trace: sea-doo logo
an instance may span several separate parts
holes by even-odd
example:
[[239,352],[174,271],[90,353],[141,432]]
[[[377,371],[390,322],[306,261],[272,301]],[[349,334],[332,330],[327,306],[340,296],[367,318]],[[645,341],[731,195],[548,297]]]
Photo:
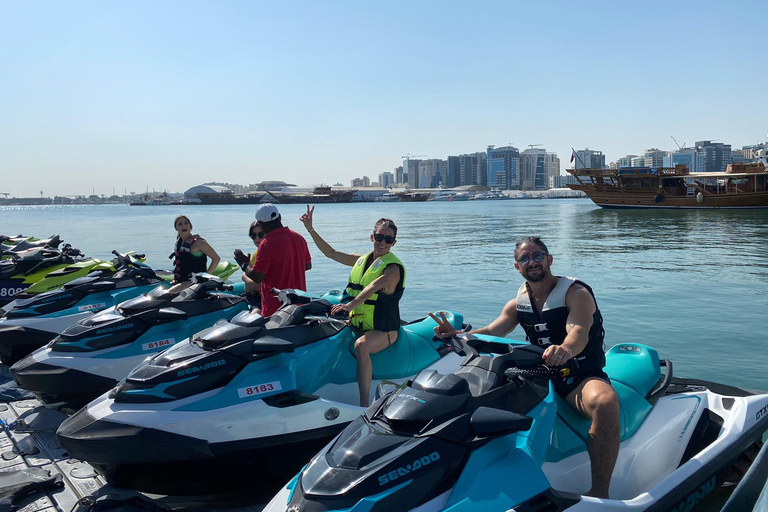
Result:
[[624,351],[631,352],[640,353],[641,351],[640,347],[631,346],[627,345],[622,345],[618,347],[619,352],[620,351]]
[[112,327],[109,327],[97,330],[95,334],[97,335],[111,333],[129,329],[134,327],[134,323],[127,323],[129,324],[124,324]]
[[399,467],[385,474],[378,477],[379,485],[382,486],[403,476],[407,475],[412,472],[421,469],[427,465],[440,459],[440,456],[438,452],[433,452],[418,459],[414,460],[412,464],[409,464],[404,467]]
[[287,511],[285,512],[300,512],[301,510],[299,505],[293,505],[285,510]]
[[716,488],[716,477],[712,476],[710,479],[689,495],[674,508],[671,512],[689,512],[709,494]]
[[69,298],[73,295],[70,293],[71,294],[67,294],[50,297],[45,299],[40,302],[44,303],[48,303],[53,302],[57,300],[68,298]]
[[226,360],[219,360],[217,361],[213,361],[200,366],[193,367],[178,371],[177,376],[178,377],[194,373],[198,373],[207,370],[220,366],[226,365]]
[[397,398],[401,398],[410,400],[415,401],[419,403],[423,404],[427,403],[424,400],[412,395],[408,394],[401,394],[397,395]]
[[767,405],[764,407],[756,413],[756,421],[760,420],[762,418],[767,414],[768,414],[768,405]]

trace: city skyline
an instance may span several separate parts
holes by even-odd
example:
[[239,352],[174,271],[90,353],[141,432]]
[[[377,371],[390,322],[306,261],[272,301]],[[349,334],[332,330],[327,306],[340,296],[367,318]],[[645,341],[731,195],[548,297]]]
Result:
[[434,159],[483,151],[488,145],[526,147],[537,144],[560,157],[563,173],[573,148],[603,151],[607,163],[652,148],[675,150],[671,135],[679,141],[718,140],[737,148],[765,141],[767,125],[756,112],[768,78],[750,23],[768,13],[764,2],[648,2],[641,5],[553,2],[542,6],[497,1],[470,6],[460,2],[392,2],[385,5],[297,2],[275,5],[240,1],[138,2],[128,4],[10,3],[3,6],[7,24],[0,38],[7,51],[1,60],[4,78],[0,83],[0,192],[16,196],[104,194],[158,190],[182,191],[204,182],[254,183],[267,180],[283,180],[300,184],[348,182],[355,177],[393,171],[408,153]]

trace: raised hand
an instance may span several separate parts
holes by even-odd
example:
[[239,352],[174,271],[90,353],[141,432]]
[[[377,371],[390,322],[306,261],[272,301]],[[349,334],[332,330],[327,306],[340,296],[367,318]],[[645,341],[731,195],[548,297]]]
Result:
[[303,223],[308,232],[313,229],[313,220],[314,206],[310,207],[308,204],[306,213],[301,216],[299,220]]
[[442,311],[439,312],[440,318],[439,318],[434,314],[430,312],[429,315],[438,325],[434,329],[435,335],[442,339],[447,339],[455,336],[457,332],[451,323],[447,319],[444,312]]
[[248,264],[249,260],[249,257],[244,254],[240,249],[236,249],[234,252],[234,258],[238,265],[242,268],[244,264]]

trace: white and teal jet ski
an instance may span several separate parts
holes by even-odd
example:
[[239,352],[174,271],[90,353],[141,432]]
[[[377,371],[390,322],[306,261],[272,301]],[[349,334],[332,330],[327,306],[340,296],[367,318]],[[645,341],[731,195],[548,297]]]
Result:
[[180,292],[158,287],[146,294],[123,302],[93,315],[66,329],[50,343],[13,365],[10,371],[19,386],[32,392],[46,405],[78,408],[110,389],[144,359],[180,342],[220,320],[226,320],[247,309],[247,304],[242,297],[229,292],[241,292],[242,284],[233,288],[217,277],[206,273],[193,274],[192,284]]
[[466,357],[460,368],[452,373],[425,371],[391,393],[380,398],[319,453],[270,501],[264,512],[370,512],[397,511],[425,512],[582,511],[693,511],[727,478],[733,478],[734,468],[748,466],[751,459],[744,454],[755,452],[768,425],[768,395],[716,384],[673,377],[671,362],[659,360],[656,350],[634,342],[615,345],[607,354],[607,372],[621,400],[621,448],[610,486],[610,500],[583,496],[590,487],[590,461],[585,444],[590,424],[554,392],[548,377],[570,369],[543,367],[540,347],[482,335],[455,341],[454,350]]
[[168,286],[165,281],[156,276],[154,271],[139,260],[144,256],[131,254],[123,255],[115,251],[117,273],[104,277],[97,271],[86,277],[76,279],[66,284],[60,289],[33,296],[27,299],[18,299],[4,306],[0,311],[0,362],[11,365],[52,340],[70,326],[104,309],[147,292],[160,285]]
[[[261,490],[267,499],[316,452],[364,410],[359,404],[353,343],[355,337],[344,321],[329,317],[333,299],[338,303],[340,292],[335,297],[309,298],[283,291],[279,294],[283,306],[269,318],[243,313],[157,355],[133,370],[123,382],[66,420],[56,433],[60,444],[73,457],[87,461],[113,485],[163,494],[193,494]],[[449,372],[457,368],[461,360],[442,340],[433,340],[435,323],[430,317],[401,326],[396,344],[372,357],[374,391],[382,381],[403,382],[425,368]],[[462,316],[450,312],[447,317],[457,329],[462,328]]]

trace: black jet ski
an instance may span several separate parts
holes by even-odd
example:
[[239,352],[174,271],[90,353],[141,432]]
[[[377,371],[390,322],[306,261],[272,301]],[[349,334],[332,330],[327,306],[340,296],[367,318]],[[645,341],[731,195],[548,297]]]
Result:
[[182,341],[219,320],[225,320],[247,309],[247,303],[219,278],[205,273],[193,274],[192,285],[179,292],[172,289],[156,288],[146,294],[123,302],[87,318],[65,330],[48,345],[34,352],[11,367],[10,371],[19,386],[32,392],[45,404],[51,406],[64,405],[72,409],[78,408],[112,388],[143,360]]

